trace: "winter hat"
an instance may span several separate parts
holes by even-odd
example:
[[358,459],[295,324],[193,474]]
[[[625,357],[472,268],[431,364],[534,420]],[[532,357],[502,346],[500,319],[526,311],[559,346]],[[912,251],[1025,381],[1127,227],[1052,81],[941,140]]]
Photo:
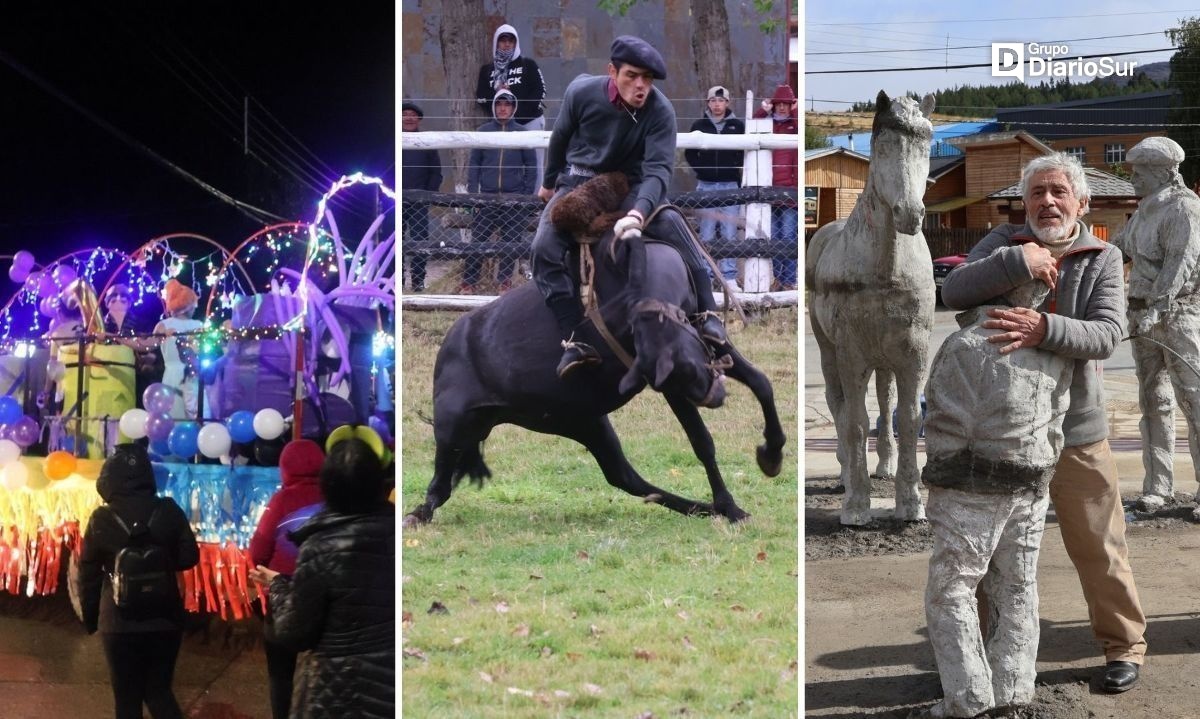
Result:
[[282,483],[284,487],[290,486],[301,483],[317,483],[321,467],[325,459],[325,455],[318,443],[308,439],[301,439],[287,443],[280,456],[279,465]]
[[709,100],[715,98],[722,98],[728,100],[730,99],[729,93],[725,87],[719,85],[709,88],[707,93],[706,100]]
[[419,118],[423,119],[424,115],[423,111],[416,103],[412,102],[403,102],[402,105],[402,111],[411,111],[416,113]]
[[650,71],[655,79],[666,80],[666,74],[665,63],[660,53],[652,46],[644,40],[635,36],[625,35],[616,38],[611,45],[610,59],[615,64],[627,64]]
[[198,294],[172,277],[164,287],[162,293],[164,304],[167,313],[172,314],[184,308],[198,303]]
[[771,100],[772,103],[779,102],[787,102],[792,103],[796,102],[797,98],[792,88],[786,84],[780,84],[775,90]]
[[113,453],[103,464],[96,482],[96,491],[107,502],[117,496],[153,496],[156,491],[156,482],[153,468],[145,447],[132,443],[117,444]]

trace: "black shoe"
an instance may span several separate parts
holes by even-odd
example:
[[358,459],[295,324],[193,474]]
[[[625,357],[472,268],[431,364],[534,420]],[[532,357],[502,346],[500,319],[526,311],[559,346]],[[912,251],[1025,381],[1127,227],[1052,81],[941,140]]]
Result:
[[707,312],[697,317],[697,330],[703,340],[717,346],[724,346],[729,341],[724,327],[716,313],[711,312]]
[[1109,661],[1106,666],[1101,683],[1104,690],[1110,693],[1120,693],[1131,689],[1138,681],[1140,668],[1137,664],[1125,661]]
[[563,341],[564,352],[557,367],[557,374],[560,379],[564,379],[569,374],[579,367],[590,365],[599,365],[602,360],[600,355],[596,349],[585,343],[572,341]]

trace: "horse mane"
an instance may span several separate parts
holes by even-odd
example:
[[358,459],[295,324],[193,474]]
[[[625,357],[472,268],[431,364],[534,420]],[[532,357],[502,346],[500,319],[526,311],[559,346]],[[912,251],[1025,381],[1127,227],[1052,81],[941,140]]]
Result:
[[872,126],[872,143],[884,131],[894,131],[921,139],[930,139],[932,135],[932,124],[922,115],[918,103],[910,98],[904,97],[892,100],[881,90],[876,101],[877,109]]

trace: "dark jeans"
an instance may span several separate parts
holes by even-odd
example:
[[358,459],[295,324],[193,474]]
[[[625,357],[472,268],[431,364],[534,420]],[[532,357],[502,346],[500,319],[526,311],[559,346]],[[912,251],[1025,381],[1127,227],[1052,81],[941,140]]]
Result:
[[182,719],[183,713],[172,692],[173,675],[182,640],[182,631],[140,633],[102,634],[102,640],[109,669],[113,692],[116,719],[142,719],[142,704],[146,705],[153,719]]
[[269,685],[270,702],[273,719],[287,719],[290,711],[291,699],[298,653],[264,637],[264,648],[266,656]]
[[[472,222],[472,242],[489,241],[494,232],[502,242],[516,241],[520,239],[528,219],[528,210],[503,207],[478,207]],[[483,259],[478,257],[469,257],[464,262],[463,284],[476,285],[481,279]],[[497,257],[498,275],[498,282],[511,281],[515,267],[516,255],[508,254]]]
[[[419,207],[413,207],[402,212],[404,227],[405,239],[415,241],[424,241],[429,239],[429,209],[426,205]],[[411,273],[411,282],[413,290],[423,290],[426,277],[426,255],[408,255],[408,260]]]

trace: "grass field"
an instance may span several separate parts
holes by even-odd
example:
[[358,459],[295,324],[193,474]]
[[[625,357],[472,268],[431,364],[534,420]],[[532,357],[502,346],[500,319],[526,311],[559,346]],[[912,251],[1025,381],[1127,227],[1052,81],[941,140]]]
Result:
[[[754,448],[761,439],[761,412],[748,389],[733,382],[724,408],[704,411],[729,489],[753,519],[733,527],[723,519],[687,518],[609,487],[590,455],[577,444],[508,426],[495,429],[484,450],[494,477],[479,490],[464,482],[428,526],[402,533],[403,658],[402,689],[404,717],[472,718],[509,717],[788,717],[797,716],[797,313],[779,309],[732,336],[740,349],[770,376],[788,439],[781,476],[765,479],[754,464]],[[406,512],[421,501],[432,473],[433,431],[418,415],[432,416],[432,368],[439,341],[456,314],[408,312],[403,316],[403,462],[400,510]],[[651,482],[688,497],[712,499],[705,475],[662,397],[649,391],[612,416],[631,463]]]

